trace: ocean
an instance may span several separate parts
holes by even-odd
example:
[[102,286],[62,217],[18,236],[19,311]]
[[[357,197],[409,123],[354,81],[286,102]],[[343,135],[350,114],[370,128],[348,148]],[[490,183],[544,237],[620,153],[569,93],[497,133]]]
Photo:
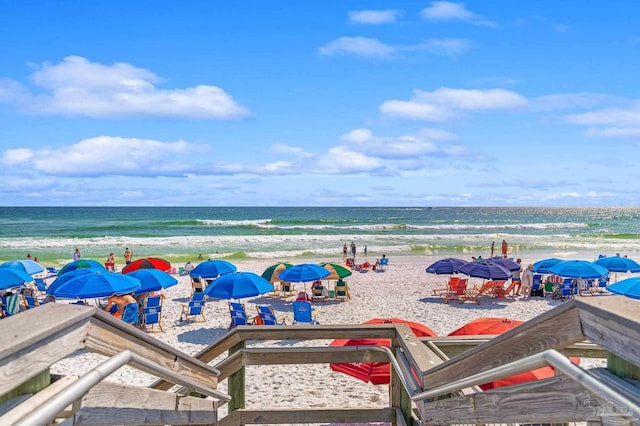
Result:
[[74,249],[79,247],[83,258],[91,258],[103,262],[111,252],[115,253],[117,263],[123,263],[122,255],[126,246],[134,250],[134,258],[153,256],[180,263],[208,258],[285,260],[301,263],[306,258],[325,257],[329,260],[342,259],[342,245],[355,242],[358,256],[364,256],[363,249],[367,246],[367,258],[373,260],[385,253],[388,257],[409,256],[453,256],[467,258],[475,256],[489,257],[491,241],[495,241],[497,252],[504,238],[508,243],[510,257],[535,258],[537,254],[571,258],[595,258],[599,254],[613,255],[619,253],[633,257],[640,252],[640,208],[545,208],[429,207],[419,208],[389,207],[353,208],[319,207],[0,207],[0,261],[25,258],[29,253],[45,265],[61,265],[71,260]]

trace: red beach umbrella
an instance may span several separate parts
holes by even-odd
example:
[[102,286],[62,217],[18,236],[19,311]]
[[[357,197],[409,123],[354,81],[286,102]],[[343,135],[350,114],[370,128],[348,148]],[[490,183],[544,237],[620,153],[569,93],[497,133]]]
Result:
[[[370,382],[376,385],[390,383],[390,363],[386,362],[357,362],[355,363],[344,363],[330,364],[330,368],[335,371],[341,372],[352,376],[365,382]],[[408,321],[397,318],[375,318],[362,323],[366,324],[397,323],[407,323],[417,337],[436,336],[436,333],[422,324]],[[381,346],[390,347],[391,343],[390,339],[339,339],[334,341],[328,346]]]
[[165,272],[171,269],[171,263],[168,261],[161,258],[148,257],[138,259],[127,265],[122,269],[122,273],[128,273],[136,270],[143,269],[157,269]]
[[[514,328],[525,322],[506,318],[479,318],[468,323],[462,327],[450,333],[449,336],[476,335],[484,335],[501,334]],[[554,367],[546,366],[523,373],[522,373],[478,386],[483,390],[487,390],[551,377],[555,375]],[[579,365],[580,359],[572,356],[571,361]]]

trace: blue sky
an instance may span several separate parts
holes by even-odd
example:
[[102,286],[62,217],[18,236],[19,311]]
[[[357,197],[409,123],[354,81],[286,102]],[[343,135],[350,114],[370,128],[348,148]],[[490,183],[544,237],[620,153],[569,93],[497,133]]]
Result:
[[269,1],[28,1],[0,0],[0,204],[21,206],[124,205],[249,206],[640,206],[638,158],[640,151],[640,31],[637,25],[640,2],[622,0],[604,2],[512,1]]

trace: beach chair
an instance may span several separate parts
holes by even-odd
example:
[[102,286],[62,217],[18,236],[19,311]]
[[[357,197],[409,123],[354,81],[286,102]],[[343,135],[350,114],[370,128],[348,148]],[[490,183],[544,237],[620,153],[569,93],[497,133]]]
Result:
[[161,321],[162,307],[162,296],[148,296],[145,301],[143,309],[142,316],[141,326],[149,332],[155,332],[154,328],[157,323],[160,332],[164,332]]
[[199,292],[203,292],[205,287],[206,287],[206,281],[201,277],[191,277],[192,286],[192,290],[194,293]]
[[540,297],[544,297],[544,290],[542,284],[542,275],[538,274],[534,274],[532,278],[532,288],[531,286],[530,296]]
[[16,314],[20,312],[21,299],[21,295],[16,293],[17,294],[11,294],[7,296],[2,297],[1,302],[2,300],[2,313],[3,317],[8,317]]
[[42,278],[35,278],[34,281],[34,283],[38,291],[39,291],[42,293],[46,293],[47,287],[46,281]]
[[585,280],[580,279],[577,283],[577,291],[580,296],[584,296],[586,295],[593,296],[592,289],[596,284],[595,285],[595,280],[591,279]]
[[573,296],[574,292],[574,284],[572,279],[568,279],[566,280],[561,285],[559,291],[559,298],[564,301],[567,298],[569,298]]
[[448,304],[450,300],[459,300],[462,304],[466,298],[468,279],[459,279],[454,289],[452,286],[451,291],[444,294],[445,304]]
[[139,305],[136,303],[129,303],[124,306],[122,315],[121,320],[127,323],[135,326],[139,325],[140,321],[139,310]]
[[341,280],[341,279],[336,282],[334,289],[336,299],[348,300],[350,299],[350,295],[349,290],[347,283]]
[[[488,296],[493,297],[495,294],[496,281],[489,280],[485,282],[482,286],[478,287],[475,286],[471,289],[465,292],[465,295],[458,299],[463,303],[468,300],[475,303],[479,305],[481,304],[479,297],[484,296]],[[500,282],[504,285],[504,280]]]
[[294,287],[292,283],[290,282],[281,282],[280,285],[280,294],[283,296],[290,296],[294,294]]
[[27,310],[35,308],[39,306],[40,304],[38,300],[35,296],[31,295],[24,295],[23,293],[23,303],[25,307]]
[[599,278],[596,287],[593,287],[593,292],[598,291],[599,294],[603,294],[603,293],[606,289],[606,287],[609,283],[609,277],[610,276],[606,275]]
[[326,298],[326,291],[324,285],[320,282],[314,282],[313,286],[312,287],[312,299],[317,300],[325,300]]
[[447,287],[443,288],[439,288],[433,289],[433,295],[436,296],[443,296],[448,292],[452,291],[452,290],[457,284],[459,280],[459,277],[450,277],[449,281],[447,283]]
[[521,284],[521,281],[517,281],[511,280],[510,284],[505,288],[504,289],[498,291],[502,294],[497,297],[510,298],[515,298],[515,287],[519,284]]
[[[193,292],[191,299],[187,304],[182,304],[182,311],[180,317],[180,321],[189,320],[193,319],[196,322],[207,322],[204,313],[204,308],[205,304],[204,299],[204,292]],[[197,320],[198,316],[202,318],[201,320]]]
[[255,319],[255,324],[266,325],[284,325],[286,322],[287,315],[278,317],[270,305],[256,305],[257,315]]
[[384,258],[380,258],[378,262],[375,270],[378,272],[385,272],[388,267],[389,258],[383,257]]
[[311,303],[307,301],[293,301],[293,324],[300,324],[315,325],[319,324],[316,318],[317,315],[312,308]]

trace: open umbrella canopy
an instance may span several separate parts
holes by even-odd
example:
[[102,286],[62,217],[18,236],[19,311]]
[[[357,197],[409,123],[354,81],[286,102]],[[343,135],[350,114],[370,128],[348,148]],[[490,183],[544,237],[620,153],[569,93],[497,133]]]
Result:
[[190,277],[214,278],[226,274],[234,272],[237,270],[236,266],[231,263],[227,261],[218,259],[210,260],[202,262],[195,267],[190,273]]
[[330,271],[330,275],[329,275],[323,279],[330,280],[336,280],[340,279],[345,278],[352,275],[352,269],[345,264],[323,262],[318,264],[326,269]]
[[640,277],[631,277],[606,286],[606,289],[612,293],[626,296],[627,297],[635,299],[640,299]]
[[485,261],[481,262],[469,262],[463,265],[459,268],[459,272],[472,277],[495,280],[508,280],[512,275],[511,271],[508,270],[502,266]]
[[0,264],[0,268],[10,268],[22,270],[28,274],[32,275],[41,273],[45,271],[44,266],[37,262],[29,259],[20,260],[8,261]]
[[281,272],[279,275],[280,280],[284,282],[304,282],[320,280],[328,277],[331,273],[329,270],[319,265],[313,264],[297,264]]
[[533,272],[544,274],[550,274],[549,268],[563,261],[563,259],[553,258],[548,258],[537,261],[533,265]]
[[160,290],[166,288],[171,287],[178,284],[178,280],[174,277],[167,273],[157,269],[140,269],[125,274],[140,281],[140,288],[135,292],[138,294],[147,293]]
[[231,272],[223,275],[213,281],[203,292],[209,297],[223,299],[238,299],[248,297],[257,296],[274,290],[273,284],[255,273],[249,272]]
[[165,272],[171,269],[171,263],[165,259],[152,257],[148,257],[146,258],[141,258],[134,261],[127,265],[122,269],[122,273],[128,273],[136,270],[145,269],[156,269]]
[[488,261],[488,262],[499,265],[510,271],[517,271],[521,268],[521,264],[518,263],[508,258],[500,257],[493,257],[486,260]]
[[265,280],[272,282],[270,283],[280,282],[279,274],[286,269],[294,265],[293,264],[284,262],[279,262],[270,266],[261,274],[262,278],[267,279]]
[[[365,382],[370,382],[377,385],[390,383],[390,363],[386,362],[360,362],[356,363],[334,363],[330,364],[330,368],[335,371],[345,373]],[[422,324],[397,318],[376,318],[363,322],[363,324],[399,323],[406,323],[417,337],[435,337],[436,333]],[[381,346],[390,347],[390,339],[339,339],[331,342],[329,346]]]
[[635,273],[640,272],[640,264],[634,260],[629,258],[618,256],[605,256],[607,257],[602,257],[592,262],[605,268],[610,272],[619,272],[624,273],[628,272]]
[[608,274],[608,270],[607,269],[592,262],[584,260],[565,260],[549,268],[550,273],[563,277],[585,279],[594,279],[599,278]]
[[464,260],[456,258],[445,258],[437,261],[432,264],[426,268],[426,273],[439,274],[446,274],[451,275],[458,272],[459,267],[469,262]]
[[[523,323],[525,321],[514,320],[506,318],[479,318],[466,324],[462,327],[450,333],[449,336],[476,335],[484,335],[501,334],[514,328]],[[501,379],[488,383],[479,385],[480,389],[487,390],[545,378],[553,377],[555,373],[554,367],[547,366]],[[572,357],[571,360],[575,363],[579,363],[581,359]]]
[[92,259],[83,259],[75,261],[66,264],[59,270],[58,275],[59,276],[71,271],[78,269],[90,268],[98,270],[106,271],[106,268],[100,263]]
[[82,299],[108,297],[114,294],[122,295],[123,294],[134,293],[140,289],[140,281],[126,274],[112,273],[105,270],[100,270],[89,268],[84,268],[65,273],[64,275],[59,275],[57,279],[47,288],[47,293],[59,298]]
[[17,287],[34,280],[32,276],[26,272],[22,270],[8,267],[0,268],[0,290],[5,290],[10,288]]

